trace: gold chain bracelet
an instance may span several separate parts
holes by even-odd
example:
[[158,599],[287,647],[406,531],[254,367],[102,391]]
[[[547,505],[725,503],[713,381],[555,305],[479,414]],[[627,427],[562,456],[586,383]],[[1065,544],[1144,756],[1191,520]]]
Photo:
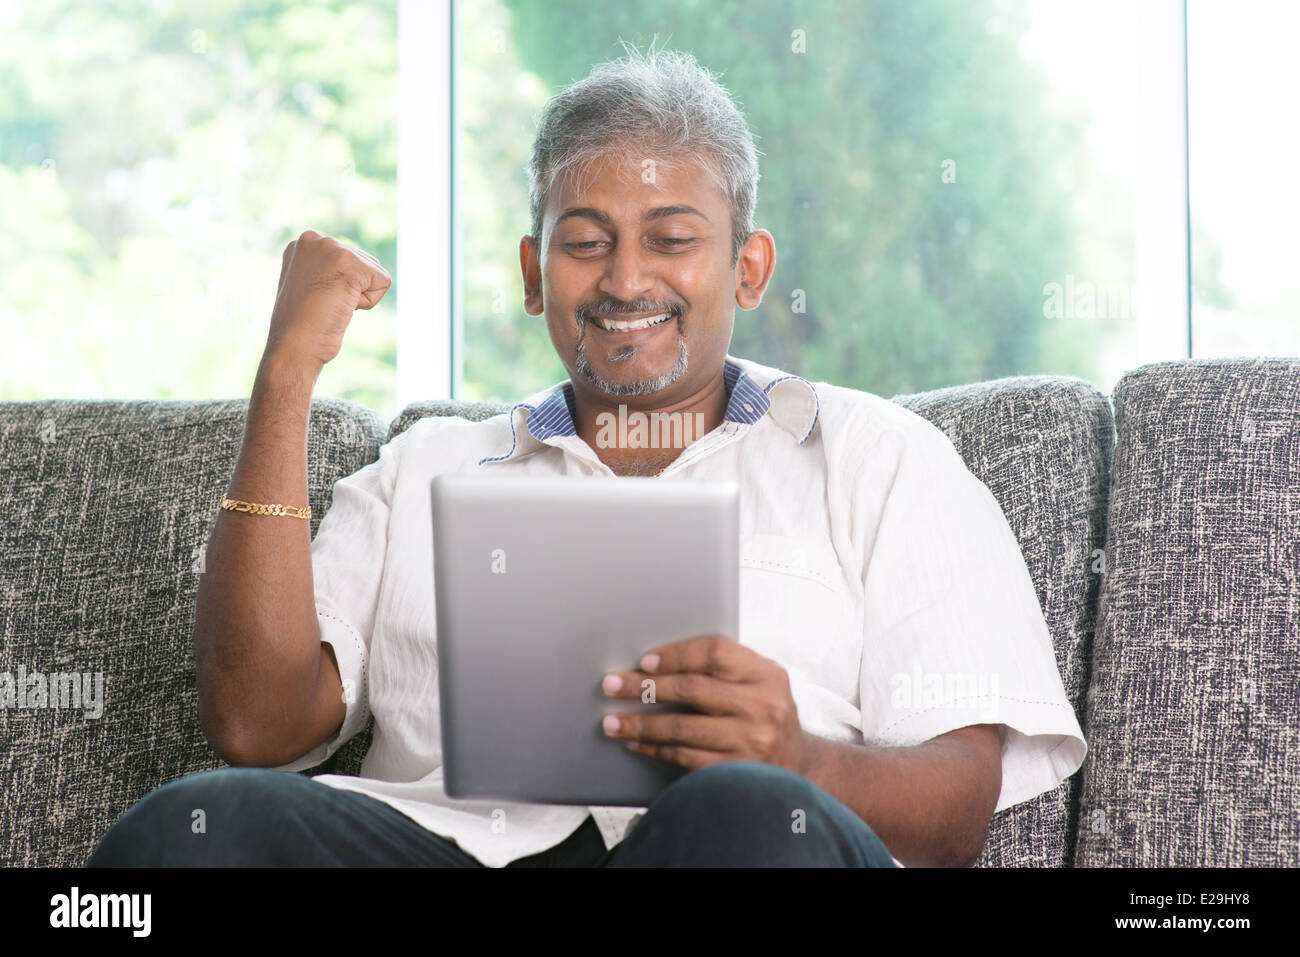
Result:
[[311,519],[311,507],[297,508],[280,504],[259,504],[233,500],[223,495],[220,505],[222,509],[249,513],[261,515],[284,516],[306,519]]

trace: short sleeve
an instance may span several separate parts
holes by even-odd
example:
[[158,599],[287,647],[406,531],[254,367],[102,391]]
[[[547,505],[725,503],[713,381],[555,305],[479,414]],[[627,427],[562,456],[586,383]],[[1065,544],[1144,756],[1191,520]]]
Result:
[[321,522],[311,547],[314,594],[322,642],[331,645],[338,665],[346,709],[344,720],[336,734],[303,756],[277,769],[296,772],[320,765],[366,726],[370,714],[368,672],[371,645],[377,624],[379,598],[388,544],[388,527],[396,451],[394,442],[381,446],[380,458],[334,484],[331,506]]
[[878,442],[874,478],[888,489],[864,571],[865,620],[860,682],[862,730],[866,743],[899,746],[915,744],[972,724],[1003,724],[1002,787],[996,810],[1001,810],[1056,787],[1080,767],[1087,749],[1083,735],[1063,687],[1049,633],[1019,545],[991,491],[975,477],[943,434],[918,417],[914,429],[886,431]]

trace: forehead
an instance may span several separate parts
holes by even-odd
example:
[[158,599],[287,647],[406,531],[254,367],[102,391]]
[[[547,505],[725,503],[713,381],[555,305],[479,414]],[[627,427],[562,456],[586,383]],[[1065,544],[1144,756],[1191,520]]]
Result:
[[698,211],[706,220],[717,223],[720,211],[725,211],[725,196],[709,171],[694,158],[678,155],[663,157],[640,156],[634,149],[623,153],[604,156],[557,178],[548,201],[547,218],[555,220],[576,209],[594,209],[612,219],[640,219],[647,210],[664,211],[657,218],[690,209]]

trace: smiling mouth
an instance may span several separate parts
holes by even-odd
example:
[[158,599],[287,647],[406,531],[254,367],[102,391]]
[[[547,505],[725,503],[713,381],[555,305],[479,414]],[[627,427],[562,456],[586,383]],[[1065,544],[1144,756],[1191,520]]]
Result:
[[619,320],[611,316],[592,317],[591,321],[602,329],[609,332],[626,332],[635,331],[652,327],[667,321],[674,316],[670,313],[660,313],[644,317],[625,320]]

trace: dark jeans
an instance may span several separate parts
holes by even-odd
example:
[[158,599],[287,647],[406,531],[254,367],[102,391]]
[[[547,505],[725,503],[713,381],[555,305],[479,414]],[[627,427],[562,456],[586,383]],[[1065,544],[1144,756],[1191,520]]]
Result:
[[[384,866],[479,867],[483,865],[452,842],[430,831],[378,799],[321,783],[298,773],[256,768],[226,768],[189,775],[154,790],[131,808],[106,832],[87,862],[88,867],[151,866]],[[841,802],[796,774],[765,764],[732,761],[687,773],[663,790],[623,842],[607,851],[592,817],[554,848],[512,862],[509,866],[568,867],[609,866],[802,866],[893,867],[891,856],[869,826]],[[195,808],[205,811],[205,833],[192,832]],[[791,826],[802,811],[802,832]]]

